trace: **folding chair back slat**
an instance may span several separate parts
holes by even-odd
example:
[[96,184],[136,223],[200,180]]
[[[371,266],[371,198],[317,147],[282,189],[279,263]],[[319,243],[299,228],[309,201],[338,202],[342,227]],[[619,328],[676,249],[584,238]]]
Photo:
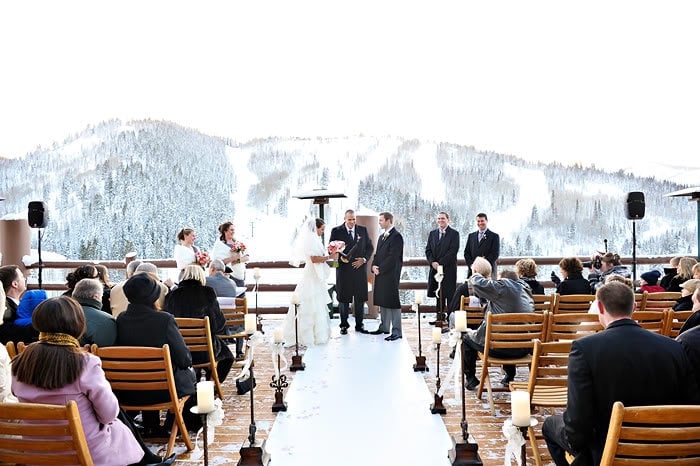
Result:
[[648,310],[644,311],[634,311],[632,315],[632,319],[638,322],[640,326],[655,333],[666,334],[667,328],[667,323],[672,311],[668,310]]
[[534,300],[535,312],[553,312],[555,301],[555,295],[536,294],[532,295]]
[[681,329],[687,320],[695,311],[690,310],[686,311],[672,311],[667,321],[667,329],[666,334],[671,337],[675,339],[678,335]]
[[576,313],[554,314],[549,316],[546,341],[551,341],[574,340],[597,332],[603,330],[603,326],[599,323],[598,315],[594,314],[590,314],[586,313]]
[[583,313],[587,312],[596,296],[588,294],[582,294],[562,295],[557,293],[556,296],[553,314],[570,313],[572,312],[577,313]]
[[460,310],[466,311],[467,325],[470,328],[476,328],[483,322],[484,318],[484,306],[470,306],[469,296],[462,296],[460,304]]
[[645,292],[646,297],[646,301],[645,310],[661,310],[671,308],[677,303],[677,299],[681,297],[681,292],[665,292],[651,293]]
[[195,368],[205,369],[215,384],[216,390],[221,400],[223,400],[223,392],[217,371],[217,363],[214,353],[212,335],[208,315],[202,319],[192,318],[176,318],[175,320],[186,344],[190,352],[204,352],[208,354],[207,362],[192,365]]

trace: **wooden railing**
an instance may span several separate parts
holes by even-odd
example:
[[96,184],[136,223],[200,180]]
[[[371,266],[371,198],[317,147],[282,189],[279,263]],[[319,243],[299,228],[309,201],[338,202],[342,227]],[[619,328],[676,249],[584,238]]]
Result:
[[[109,270],[122,270],[126,267],[124,261],[84,261],[69,260],[65,261],[48,261],[43,263],[43,269],[63,269],[67,272],[82,265],[99,264],[105,265]],[[298,270],[285,261],[247,262],[248,276],[248,292],[254,291],[255,284],[251,282],[252,269],[257,267],[262,271],[270,269],[283,269]],[[266,283],[262,281],[258,284],[258,292],[261,294],[265,293],[292,292],[297,284],[293,283]],[[644,257],[637,257],[637,265],[656,265],[667,264],[672,256],[648,256]],[[143,261],[152,263],[162,270],[174,270],[177,264],[171,259],[140,259]],[[400,290],[426,290],[426,281],[401,281]],[[428,267],[428,261],[423,258],[404,258],[403,268],[416,267]],[[260,306],[257,311],[262,314],[275,314],[287,312],[287,306]],[[562,258],[558,257],[533,257],[538,266],[556,266]],[[498,264],[500,268],[512,268],[517,260],[523,257],[501,257]],[[44,280],[43,289],[51,291],[62,291],[66,289],[65,283],[48,283]],[[546,289],[554,288],[554,284],[549,279],[540,281]],[[631,267],[632,257],[621,257],[622,263]],[[467,267],[464,259],[458,259],[458,267]],[[410,309],[410,304],[403,303],[404,310]],[[29,269],[38,269],[38,264],[33,264]],[[579,257],[583,262],[591,259],[587,257]],[[32,284],[29,288],[36,288],[38,285]],[[430,306],[426,306],[426,311],[430,312]],[[458,274],[458,278],[465,276]]]

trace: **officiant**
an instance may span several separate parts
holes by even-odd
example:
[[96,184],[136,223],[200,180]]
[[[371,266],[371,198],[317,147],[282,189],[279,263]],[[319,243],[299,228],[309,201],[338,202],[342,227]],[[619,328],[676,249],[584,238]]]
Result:
[[367,230],[364,226],[356,225],[356,218],[354,210],[346,210],[344,217],[344,223],[333,228],[331,232],[330,241],[343,241],[347,245],[339,259],[336,271],[336,287],[337,299],[339,303],[340,323],[341,334],[346,335],[349,327],[348,319],[350,306],[354,302],[355,331],[359,333],[368,333],[363,324],[364,310],[364,303],[368,300],[367,279],[367,262],[373,252],[373,246]]

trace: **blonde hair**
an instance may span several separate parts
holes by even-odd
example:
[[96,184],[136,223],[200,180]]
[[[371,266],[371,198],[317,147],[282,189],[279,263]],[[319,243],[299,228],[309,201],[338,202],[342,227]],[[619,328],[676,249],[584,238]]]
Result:
[[199,281],[202,285],[206,285],[206,277],[202,268],[198,265],[191,264],[187,266],[183,269],[183,274],[181,280],[195,280]]
[[474,261],[471,266],[471,270],[475,273],[479,273],[486,278],[490,278],[493,271],[490,263],[484,257],[478,256]]
[[517,273],[520,277],[529,278],[536,278],[538,270],[536,262],[530,258],[521,259],[516,262],[515,265]]
[[696,263],[692,268],[693,277],[695,274],[696,273],[700,273],[700,263]]
[[692,278],[693,272],[692,270],[693,266],[697,264],[697,260],[691,257],[682,257],[679,262],[678,267],[678,275],[682,278],[687,279]]
[[607,276],[605,280],[605,284],[607,284],[613,282],[619,282],[624,284],[628,286],[632,289],[634,289],[634,285],[633,284],[632,279],[624,277],[625,276],[614,274]]

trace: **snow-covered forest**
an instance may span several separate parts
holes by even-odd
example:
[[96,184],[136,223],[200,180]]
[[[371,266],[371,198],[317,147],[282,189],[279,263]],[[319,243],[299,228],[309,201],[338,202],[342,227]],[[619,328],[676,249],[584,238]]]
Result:
[[40,148],[20,159],[0,159],[0,196],[7,198],[0,212],[11,216],[26,212],[28,201],[45,200],[51,217],[41,246],[72,259],[120,259],[132,249],[147,258],[171,258],[177,230],[186,225],[197,229],[198,243],[206,249],[216,238],[216,225],[230,219],[237,223],[237,235],[255,246],[257,259],[287,259],[284,247],[270,247],[271,240],[285,244],[303,212],[313,211],[310,202],[292,198],[296,192],[324,186],[344,192],[349,198],[331,202],[325,213],[330,226],[340,223],[344,209],[355,208],[362,212],[392,211],[406,241],[405,256],[422,256],[426,239],[439,209],[450,212],[453,226],[462,233],[462,248],[477,212],[488,212],[490,228],[502,236],[502,256],[537,256],[586,255],[601,247],[606,238],[610,249],[631,256],[631,222],[624,217],[625,198],[628,191],[643,191],[646,198],[646,217],[637,223],[637,254],[696,254],[695,209],[682,200],[662,196],[686,186],[599,169],[530,163],[508,155],[478,151],[472,147],[390,137],[361,136],[329,139],[271,138],[244,142],[206,135],[170,122],[149,120],[125,122],[113,120],[89,128],[49,148]]

